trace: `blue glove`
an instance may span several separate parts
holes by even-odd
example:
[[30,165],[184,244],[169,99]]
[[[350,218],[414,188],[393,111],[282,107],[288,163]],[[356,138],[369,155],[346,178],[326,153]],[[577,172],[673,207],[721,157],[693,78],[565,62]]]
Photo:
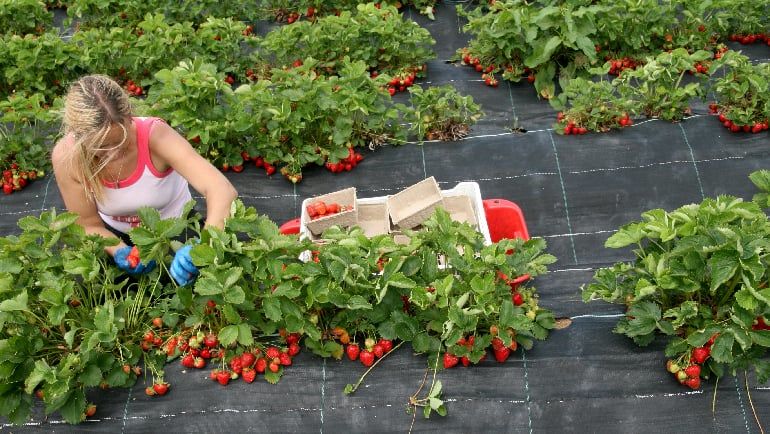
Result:
[[180,286],[184,286],[192,282],[197,276],[199,272],[197,267],[193,263],[190,253],[192,246],[190,245],[186,245],[176,251],[176,252],[170,267],[170,273],[172,277]]
[[141,260],[137,260],[136,265],[132,266],[132,260],[128,259],[131,253],[132,246],[124,246],[116,251],[113,256],[115,264],[122,270],[132,275],[135,275],[148,273],[154,269],[156,262],[153,260],[145,264]]

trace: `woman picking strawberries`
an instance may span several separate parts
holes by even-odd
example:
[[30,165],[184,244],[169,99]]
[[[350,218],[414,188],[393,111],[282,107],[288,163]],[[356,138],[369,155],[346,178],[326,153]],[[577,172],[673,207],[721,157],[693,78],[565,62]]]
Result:
[[[206,199],[207,214],[206,225],[222,228],[237,193],[231,183],[215,168],[195,151],[186,139],[160,119],[135,117],[128,96],[118,84],[107,76],[91,75],[80,78],[71,86],[65,98],[62,129],[64,136],[55,146],[52,153],[52,162],[57,183],[67,209],[79,215],[78,223],[84,227],[87,233],[120,238],[119,244],[106,248],[118,267],[131,274],[149,273],[155,263],[143,263],[129,245],[128,231],[139,224],[137,212],[140,207],[152,207],[159,211],[161,218],[180,217],[186,202],[191,199],[189,184]],[[171,275],[178,284],[185,285],[193,281],[198,272],[190,257],[191,245],[186,245],[176,252],[170,268]]]

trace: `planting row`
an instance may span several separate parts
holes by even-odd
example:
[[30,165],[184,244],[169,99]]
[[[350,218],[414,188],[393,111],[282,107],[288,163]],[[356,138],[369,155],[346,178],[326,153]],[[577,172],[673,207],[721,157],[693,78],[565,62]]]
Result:
[[622,0],[598,4],[568,3],[552,0],[525,1],[521,0],[498,1],[494,0],[467,11],[458,5],[458,13],[469,20],[463,30],[472,35],[469,45],[458,50],[456,58],[472,64],[489,79],[490,86],[497,82],[495,73],[515,83],[525,78],[532,83],[540,96],[549,100],[556,95],[556,79],[562,84],[576,77],[588,78],[596,73],[590,69],[610,61],[614,72],[636,68],[639,59],[657,55],[663,51],[682,48],[691,53],[700,50],[713,50],[719,41],[726,41],[729,37],[742,43],[767,42],[767,35],[770,31],[770,8],[765,2],[722,0],[707,2],[694,2],[683,0]]
[[161,220],[156,210],[141,210],[142,224],[129,234],[138,249],[138,262],[159,264],[147,274],[128,278],[103,251],[109,240],[85,236],[74,215],[52,211],[19,220],[21,235],[0,238],[0,281],[5,289],[0,296],[0,366],[0,376],[6,385],[0,392],[0,413],[15,423],[27,421],[36,396],[43,400],[47,414],[57,410],[69,423],[78,423],[95,410],[86,402],[85,390],[90,387],[129,387],[143,374],[148,376],[148,395],[164,395],[170,388],[162,373],[166,362],[179,359],[184,367],[215,367],[211,377],[223,385],[234,379],[278,381],[302,347],[322,357],[348,358],[369,366],[403,343],[410,343],[414,352],[427,355],[430,369],[443,369],[444,354],[462,359],[465,364],[479,363],[490,349],[497,349],[499,361],[504,361],[502,347],[531,349],[535,339],[545,339],[555,323],[552,313],[540,307],[535,289],[507,276],[541,275],[556,258],[544,253],[544,240],[504,240],[487,246],[473,227],[455,222],[440,208],[419,232],[405,231],[407,244],[398,244],[388,235],[366,238],[360,228],[344,230],[334,227],[324,232],[324,246],[280,234],[275,224],[237,201],[224,230],[206,228],[192,243],[192,257],[201,272],[193,285],[178,288],[166,272],[179,236],[188,228],[198,232],[197,218]]

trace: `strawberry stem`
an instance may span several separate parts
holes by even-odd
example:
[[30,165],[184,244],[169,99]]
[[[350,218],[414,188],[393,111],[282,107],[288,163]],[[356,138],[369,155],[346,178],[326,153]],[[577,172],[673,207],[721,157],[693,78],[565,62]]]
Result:
[[754,406],[749,387],[747,371],[744,370],[745,385],[748,399],[753,415],[758,426],[761,434],[765,434],[762,424],[761,424]]
[[[392,353],[406,341],[402,341],[397,345],[390,351],[374,362],[371,367],[369,367],[359,379],[357,383],[356,383],[350,387],[346,387],[346,393],[350,394],[354,393],[361,384],[370,371],[376,367],[378,363]],[[348,386],[351,386],[350,383]]]

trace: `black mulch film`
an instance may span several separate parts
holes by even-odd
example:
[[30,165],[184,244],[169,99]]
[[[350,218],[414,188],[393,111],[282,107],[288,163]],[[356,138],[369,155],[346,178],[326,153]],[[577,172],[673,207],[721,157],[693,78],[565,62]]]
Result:
[[[617,132],[564,137],[550,129],[556,115],[547,102],[538,99],[531,85],[504,82],[497,89],[484,86],[476,71],[444,62],[467,41],[452,2],[437,6],[435,22],[408,10],[404,13],[430,30],[436,40],[437,59],[430,62],[424,85],[454,84],[463,94],[471,94],[487,113],[466,139],[455,143],[435,142],[362,151],[366,159],[353,172],[335,175],[319,167],[304,171],[304,180],[295,187],[277,174],[269,178],[253,167],[229,176],[244,202],[280,223],[298,216],[302,199],[354,185],[360,197],[385,196],[432,175],[445,190],[462,181],[477,181],[484,197],[512,200],[522,208],[531,236],[544,238],[559,261],[535,281],[542,304],[557,316],[572,318],[572,326],[554,332],[528,352],[518,351],[503,365],[490,359],[472,368],[461,367],[440,372],[448,416],[416,417],[412,430],[456,433],[539,432],[647,433],[652,432],[760,433],[747,394],[744,374],[706,382],[696,392],[679,385],[666,371],[662,340],[642,349],[612,330],[623,309],[603,302],[582,303],[580,289],[599,267],[631,258],[630,251],[605,249],[602,243],[621,225],[640,218],[641,212],[654,208],[672,209],[723,193],[750,199],[755,192],[747,174],[770,166],[770,136],[766,134],[732,134],[722,127],[701,101],[694,103],[694,115],[680,123],[638,119],[634,126]],[[146,397],[142,380],[131,389],[93,390],[87,398],[98,406],[97,416],[77,426],[68,426],[57,413],[45,418],[42,408],[37,408],[33,420],[20,428],[3,421],[2,429],[13,432],[321,432],[408,432],[413,418],[406,411],[408,397],[418,389],[427,365],[425,356],[414,356],[405,345],[377,366],[353,396],[343,395],[345,384],[356,382],[365,369],[360,363],[321,359],[303,351],[278,384],[234,382],[225,388],[208,379],[208,369],[185,371],[177,362],[166,366],[166,379],[173,387],[166,397]],[[55,181],[50,175],[17,194],[0,199],[0,236],[18,233],[17,219],[53,208],[64,209]],[[760,385],[749,372],[748,383],[754,408],[764,426],[770,428],[770,385]],[[734,46],[757,61],[769,61],[768,46]],[[526,133],[510,132],[515,118]]]

